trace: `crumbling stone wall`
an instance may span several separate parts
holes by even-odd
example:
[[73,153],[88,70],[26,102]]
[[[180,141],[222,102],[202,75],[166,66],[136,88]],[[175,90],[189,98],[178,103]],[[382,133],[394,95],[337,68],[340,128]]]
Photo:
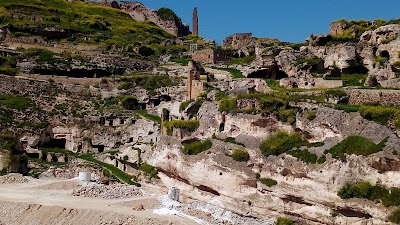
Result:
[[347,90],[346,92],[349,96],[349,103],[352,104],[359,104],[375,102],[379,103],[383,105],[393,105],[399,107],[400,107],[400,92],[395,90],[369,90],[367,89],[363,90],[357,89],[353,89],[351,90]]
[[336,22],[332,22],[329,27],[329,33],[332,35],[339,35],[343,33],[345,29],[346,25],[347,24],[345,24],[341,21],[334,21]]
[[252,33],[236,33],[231,36],[227,37],[223,42],[222,46],[223,48],[227,48],[238,49],[246,47],[253,43],[252,37]]
[[216,55],[214,50],[212,49],[202,49],[204,50],[199,50],[194,52],[192,55],[192,59],[198,62],[203,63],[210,63],[212,64],[216,62]]

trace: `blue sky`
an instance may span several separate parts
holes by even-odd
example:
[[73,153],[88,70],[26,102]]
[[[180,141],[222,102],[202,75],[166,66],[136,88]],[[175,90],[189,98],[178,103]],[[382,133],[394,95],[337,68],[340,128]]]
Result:
[[142,0],[141,2],[150,8],[155,9],[163,7],[167,7],[173,10],[187,24],[192,28],[192,11],[194,7],[198,7],[199,19],[199,32],[201,36],[207,39],[216,40],[219,44],[226,37],[234,33],[247,32],[252,32],[255,37],[270,37],[277,38],[283,41],[296,42],[304,42],[306,38],[313,34],[320,34],[328,32],[330,22],[340,19],[362,19],[373,20],[379,18],[387,20],[400,18],[400,0],[336,0],[332,1],[326,0],[301,0],[279,1],[257,0]]

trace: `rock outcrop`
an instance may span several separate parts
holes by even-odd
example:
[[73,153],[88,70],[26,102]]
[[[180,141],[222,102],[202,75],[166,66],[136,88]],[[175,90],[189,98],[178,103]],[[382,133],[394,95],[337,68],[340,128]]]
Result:
[[134,20],[139,21],[150,21],[154,23],[166,31],[179,37],[186,36],[191,33],[188,25],[183,24],[182,20],[171,11],[168,9],[173,16],[164,18],[156,11],[150,9],[145,6],[141,3],[137,2],[119,2],[116,4],[112,5],[112,7],[118,7],[122,10],[128,13]]

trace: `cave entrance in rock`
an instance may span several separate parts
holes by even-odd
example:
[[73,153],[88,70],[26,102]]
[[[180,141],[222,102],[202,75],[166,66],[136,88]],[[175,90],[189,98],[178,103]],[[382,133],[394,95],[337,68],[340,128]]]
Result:
[[99,153],[100,153],[104,152],[105,146],[103,145],[92,145],[92,148],[97,148],[98,152]]
[[380,56],[387,59],[388,60],[390,60],[390,55],[388,51],[385,50],[380,52]]
[[39,159],[40,154],[38,153],[27,153],[27,156],[30,158],[34,158]]
[[342,70],[342,74],[368,74],[368,70],[369,71],[365,66],[361,65],[357,66],[354,66],[346,68],[343,68]]
[[279,80],[284,78],[288,78],[288,77],[287,73],[283,72],[285,71],[279,70],[276,75],[276,79]]
[[249,78],[259,78],[264,79],[272,75],[268,75],[268,71],[266,70],[258,70],[256,71],[251,73],[246,77]]
[[56,148],[65,149],[66,145],[66,139],[64,138],[60,138],[62,139],[50,139],[50,141],[46,142],[43,143],[41,147],[44,148]]

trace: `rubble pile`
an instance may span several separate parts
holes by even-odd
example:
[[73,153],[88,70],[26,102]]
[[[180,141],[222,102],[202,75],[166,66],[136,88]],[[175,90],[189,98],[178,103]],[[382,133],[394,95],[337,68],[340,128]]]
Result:
[[4,184],[19,183],[26,183],[30,181],[21,174],[13,173],[12,173],[0,177],[0,184]]
[[142,194],[138,188],[134,186],[120,184],[112,185],[101,185],[95,184],[97,185],[92,185],[82,186],[82,187],[78,189],[73,191],[72,195],[74,196],[93,197],[98,197],[108,199],[115,199],[128,198],[136,196],[143,195]]

